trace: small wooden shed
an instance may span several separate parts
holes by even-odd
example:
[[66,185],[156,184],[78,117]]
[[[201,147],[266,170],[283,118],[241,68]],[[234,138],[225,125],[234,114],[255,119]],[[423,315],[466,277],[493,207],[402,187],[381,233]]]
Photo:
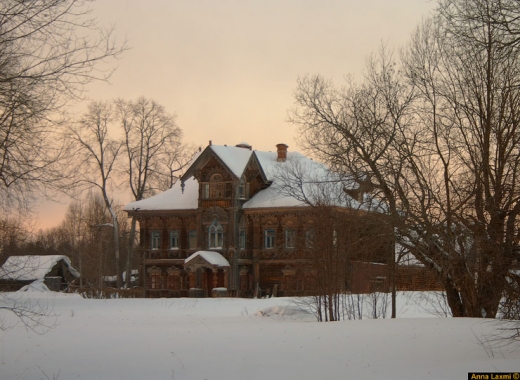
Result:
[[44,283],[50,291],[66,291],[73,280],[80,277],[79,272],[74,269],[71,264],[70,258],[64,255],[53,255],[45,256],[32,255],[28,256],[10,256],[0,269],[0,291],[16,291],[21,289],[25,286],[35,283]]

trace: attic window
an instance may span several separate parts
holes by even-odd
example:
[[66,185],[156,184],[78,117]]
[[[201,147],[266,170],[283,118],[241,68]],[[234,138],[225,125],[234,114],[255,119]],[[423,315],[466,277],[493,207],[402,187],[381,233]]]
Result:
[[210,179],[210,197],[214,199],[217,198],[224,198],[225,194],[225,185],[223,182],[223,177],[219,174],[214,174]]

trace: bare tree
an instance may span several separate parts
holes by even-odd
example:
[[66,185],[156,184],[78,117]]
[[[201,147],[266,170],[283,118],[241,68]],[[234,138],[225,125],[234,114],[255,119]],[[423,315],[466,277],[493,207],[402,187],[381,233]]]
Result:
[[[182,132],[175,122],[175,116],[168,113],[163,106],[152,100],[142,97],[134,101],[126,101],[119,99],[115,101],[118,120],[124,132],[125,140],[126,162],[124,166],[124,171],[134,199],[137,201],[152,195],[159,190],[166,190],[172,186],[187,164],[190,157],[187,146],[182,143]],[[130,264],[133,254],[133,248],[135,244],[136,217],[133,217],[128,240],[128,251],[126,265],[127,274],[125,284],[128,288],[130,277]]]
[[[332,82],[326,80],[319,76],[305,77],[299,80],[296,95],[297,108],[290,113],[290,121],[299,126],[302,145],[310,152],[329,165],[333,171],[340,173],[345,177],[351,177],[354,182],[368,185],[373,197],[384,201],[385,207],[384,212],[389,215],[389,230],[395,229],[401,222],[406,213],[399,201],[406,198],[411,184],[401,180],[406,169],[406,162],[401,157],[413,157],[414,132],[407,129],[409,118],[408,109],[414,94],[406,87],[402,85],[392,57],[383,46],[379,57],[372,57],[368,62],[365,82],[359,85],[350,78],[345,88],[336,89]],[[395,302],[396,297],[394,276],[395,270],[395,255],[389,258],[392,289],[392,317],[396,315]],[[412,139],[408,144],[407,137],[411,135]]]
[[[441,2],[435,18],[422,24],[403,53],[401,65],[384,54],[370,61],[364,82],[360,85],[350,83],[342,90],[318,76],[300,80],[296,98],[298,106],[290,118],[298,125],[308,149],[336,168],[368,175],[378,197],[387,204],[398,242],[409,250],[425,265],[437,273],[445,286],[448,303],[454,316],[494,317],[515,261],[518,257],[518,219],[520,195],[517,181],[520,165],[518,114],[520,96],[518,54],[514,34],[495,21],[507,12],[500,1],[484,0],[472,1],[453,0]],[[510,13],[510,22],[516,16]]]
[[406,75],[418,91],[429,134],[435,143],[432,154],[437,158],[443,179],[439,184],[443,208],[439,208],[439,214],[444,216],[446,228],[442,238],[442,254],[430,255],[438,264],[448,268],[444,275],[449,304],[455,316],[495,316],[518,252],[517,248],[520,190],[517,183],[520,160],[518,108],[520,104],[520,72],[518,68],[519,51],[513,34],[495,22],[497,17],[504,17],[509,11],[502,2],[482,0],[474,2],[460,1],[441,1],[435,25],[426,24],[418,30],[405,57]]
[[[300,307],[310,311],[317,317],[318,321],[335,321],[347,318],[355,318],[358,314],[360,304],[349,294],[353,289],[353,262],[365,262],[370,267],[377,263],[386,264],[393,260],[393,231],[385,220],[384,205],[365,194],[367,184],[365,179],[334,172],[316,161],[301,160],[296,157],[291,157],[277,168],[274,187],[281,195],[293,197],[308,206],[307,217],[311,224],[306,227],[304,256],[300,258],[298,271],[305,274],[305,292],[313,296],[297,301]],[[382,283],[381,289],[366,289],[365,291],[385,290]],[[386,270],[378,275],[387,275]],[[387,267],[375,265],[378,269]],[[376,302],[381,299],[372,297]],[[360,281],[368,281],[368,277]]]
[[26,227],[25,228],[21,220],[13,218],[0,219],[0,265],[4,263],[10,255],[20,254],[22,246],[29,240],[30,234]]
[[99,189],[105,205],[111,216],[111,222],[104,225],[112,229],[117,281],[117,288],[121,287],[120,254],[119,227],[118,216],[109,193],[110,185],[118,157],[123,147],[123,142],[110,138],[108,128],[113,116],[112,108],[108,102],[92,102],[87,112],[77,126],[71,128],[71,138],[78,148],[77,161],[77,177],[79,182],[89,187]]
[[83,0],[40,0],[30,1],[4,0],[0,5],[0,206],[5,212],[28,209],[34,197],[57,185],[56,181],[64,176],[66,172],[62,163],[69,153],[57,130],[61,126],[59,113],[64,110],[67,103],[80,98],[85,85],[94,80],[106,80],[113,70],[104,70],[102,65],[111,58],[118,58],[126,48],[125,44],[119,45],[115,42],[113,30],[100,28],[92,17]]

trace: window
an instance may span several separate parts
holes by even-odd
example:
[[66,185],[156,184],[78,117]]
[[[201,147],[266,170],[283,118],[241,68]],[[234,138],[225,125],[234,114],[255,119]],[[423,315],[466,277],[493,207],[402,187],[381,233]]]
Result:
[[241,250],[245,250],[246,248],[246,233],[245,229],[240,229],[239,232],[239,249]]
[[245,199],[246,197],[246,182],[245,177],[242,177],[240,180],[238,188],[238,198],[241,199]]
[[335,248],[337,248],[338,244],[338,235],[336,230],[333,230],[333,241],[332,241],[334,249]]
[[177,230],[174,230],[170,231],[170,241],[169,248],[172,250],[179,249],[179,231]]
[[285,247],[291,249],[296,247],[296,230],[291,228],[289,228],[285,230]]
[[159,273],[152,273],[152,289],[161,289],[162,286],[161,281],[161,274]]
[[270,249],[274,248],[274,243],[275,233],[274,229],[267,229],[265,230],[264,231],[264,248],[266,249]]
[[315,234],[314,230],[311,229],[306,231],[305,239],[306,241],[306,248],[314,248],[315,240]]
[[161,269],[155,266],[153,266],[147,270],[147,272],[150,276],[150,281],[151,289],[161,289],[163,285],[162,280],[162,273]]
[[151,234],[151,249],[154,250],[159,250],[160,248],[160,242],[161,238],[160,231],[152,231]]
[[190,230],[188,234],[188,243],[189,249],[196,249],[197,245],[197,232],[194,230]]
[[230,182],[226,183],[225,184],[225,198],[231,198],[232,196],[233,184]]
[[225,185],[223,182],[223,177],[219,174],[214,174],[210,179],[210,197],[213,198],[224,198]]
[[209,237],[208,242],[209,248],[222,248],[223,246],[223,229],[221,225],[216,221],[214,221],[212,225],[209,228]]
[[210,185],[207,183],[205,183],[201,185],[202,187],[202,191],[201,189],[202,195],[201,193],[202,199],[209,199],[210,197]]

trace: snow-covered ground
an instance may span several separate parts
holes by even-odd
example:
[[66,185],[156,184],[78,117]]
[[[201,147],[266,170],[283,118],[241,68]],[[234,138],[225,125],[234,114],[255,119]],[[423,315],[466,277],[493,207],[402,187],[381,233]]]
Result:
[[[43,292],[25,292],[19,302],[28,300],[42,306],[51,306],[56,317],[44,319],[55,326],[40,335],[20,324],[0,332],[0,379],[176,379],[227,379],[466,379],[468,371],[520,371],[520,348],[514,345],[504,347],[482,342],[488,340],[497,329],[497,322],[472,319],[439,318],[429,313],[430,307],[415,294],[400,294],[397,319],[369,319],[324,323],[315,322],[312,317],[299,312],[290,298],[257,299],[135,299],[93,300],[78,296]],[[12,315],[1,312],[3,326],[13,321]]]

